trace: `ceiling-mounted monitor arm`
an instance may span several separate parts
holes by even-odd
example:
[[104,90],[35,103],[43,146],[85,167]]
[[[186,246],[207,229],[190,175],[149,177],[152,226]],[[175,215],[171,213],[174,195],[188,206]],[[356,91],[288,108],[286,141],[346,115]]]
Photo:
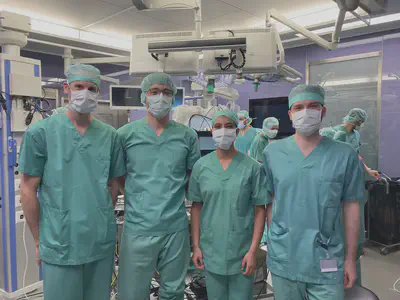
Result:
[[302,26],[298,24],[286,17],[281,14],[275,9],[271,9],[268,13],[267,20],[273,19],[285,25],[319,45],[324,48],[329,50],[333,50],[337,49],[340,35],[346,14],[346,10],[340,10],[340,11],[335,27],[335,31],[332,35],[332,42],[329,42]]

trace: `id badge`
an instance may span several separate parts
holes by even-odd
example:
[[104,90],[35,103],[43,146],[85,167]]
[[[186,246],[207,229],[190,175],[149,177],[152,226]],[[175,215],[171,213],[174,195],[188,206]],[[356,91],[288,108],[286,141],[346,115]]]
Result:
[[326,260],[321,260],[320,263],[321,272],[323,273],[327,273],[338,272],[338,270],[337,261],[334,259],[324,259]]

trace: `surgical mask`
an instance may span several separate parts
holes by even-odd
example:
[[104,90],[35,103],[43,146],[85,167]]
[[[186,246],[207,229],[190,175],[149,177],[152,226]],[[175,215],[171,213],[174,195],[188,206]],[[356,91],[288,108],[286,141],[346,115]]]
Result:
[[271,139],[273,139],[277,136],[278,132],[278,130],[275,130],[265,129],[264,132],[267,137]]
[[172,97],[166,96],[161,93],[161,94],[153,96],[149,96],[147,97],[149,106],[148,111],[149,109],[150,114],[154,116],[155,118],[160,119],[166,116],[171,111],[172,107]]
[[212,131],[213,139],[216,143],[217,148],[219,148],[223,150],[229,150],[236,139],[237,138],[236,129],[227,129],[224,128],[216,130]]
[[71,102],[68,107],[72,110],[79,113],[86,113],[86,114],[94,112],[96,110],[98,102],[97,101],[98,94],[90,91],[88,90],[81,90],[77,91],[71,90]]
[[322,110],[305,109],[294,113],[292,113],[292,118],[293,126],[301,135],[306,136],[310,136],[320,129],[322,121],[321,118],[322,114]]
[[244,121],[239,121],[238,127],[239,129],[243,129],[247,126],[244,124]]

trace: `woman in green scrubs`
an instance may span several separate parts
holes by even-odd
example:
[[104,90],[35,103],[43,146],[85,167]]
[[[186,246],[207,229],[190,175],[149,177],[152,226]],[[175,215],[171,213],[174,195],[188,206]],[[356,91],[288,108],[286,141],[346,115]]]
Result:
[[194,165],[189,187],[189,200],[193,201],[192,216],[193,262],[198,269],[205,269],[207,273],[206,283],[208,299],[213,300],[248,300],[252,299],[253,284],[256,267],[256,251],[260,243],[264,228],[265,220],[265,207],[267,200],[266,186],[264,172],[258,163],[243,153],[239,152],[233,145],[238,133],[238,118],[233,112],[226,110],[217,113],[213,119],[213,137],[217,146],[217,150],[202,158]]
[[269,117],[264,120],[263,125],[262,134],[258,134],[254,139],[251,145],[250,150],[250,156],[256,160],[260,163],[263,163],[263,153],[268,144],[273,141],[276,137],[278,133],[279,129],[279,120],[273,117]]

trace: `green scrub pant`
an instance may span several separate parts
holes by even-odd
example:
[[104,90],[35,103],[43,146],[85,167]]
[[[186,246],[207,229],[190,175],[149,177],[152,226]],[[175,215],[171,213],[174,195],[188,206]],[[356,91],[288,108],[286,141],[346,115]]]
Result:
[[112,274],[114,266],[114,252],[104,259],[83,265],[53,265],[42,262],[43,272],[44,296],[45,300],[110,300]]
[[212,273],[208,272],[206,276],[206,285],[208,300],[253,300],[253,293],[254,275],[247,277],[242,274],[230,275],[219,275]]
[[189,265],[190,259],[190,251],[189,234],[187,229],[163,236],[138,236],[123,232],[121,248],[120,252],[119,269],[118,296],[118,300],[148,300],[152,278],[155,270],[159,272],[161,281],[160,292],[160,300],[184,300],[185,279]]
[[301,282],[293,281],[277,276],[273,274],[272,279],[275,300],[344,300],[344,288],[343,284],[333,285],[322,285],[305,283]]

